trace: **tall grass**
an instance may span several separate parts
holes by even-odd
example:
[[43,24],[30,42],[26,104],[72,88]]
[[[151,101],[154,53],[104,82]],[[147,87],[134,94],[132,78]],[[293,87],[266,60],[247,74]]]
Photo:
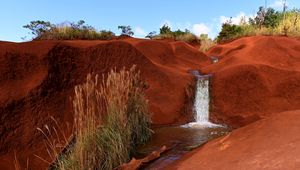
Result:
[[189,43],[191,43],[200,44],[200,40],[199,39],[195,34],[191,33],[187,33],[185,34],[176,36],[175,40],[176,39],[178,41],[183,41]]
[[99,31],[96,30],[91,28],[87,29],[76,29],[72,27],[68,26],[57,26],[55,27],[54,27],[50,30],[46,32],[35,38],[35,40],[109,40],[113,38],[114,37],[114,33],[110,31],[103,30]]
[[298,10],[291,10],[293,11],[288,11],[285,15],[283,20],[281,20],[276,28],[276,31],[279,32],[280,32],[285,35],[294,36],[300,36],[300,11]]
[[210,39],[201,39],[201,42],[200,51],[205,52],[206,52],[215,45],[218,44],[216,42]]
[[[222,26],[222,30],[219,34],[219,37],[217,38],[218,42],[220,42],[235,39],[241,37],[249,36],[266,35],[293,36],[297,37],[300,36],[300,11],[298,10],[291,10],[289,11],[284,12],[286,13],[280,12],[277,13],[278,19],[275,23],[275,20],[273,26],[270,26],[254,24],[249,22],[242,22],[238,25],[233,24],[229,22],[228,24],[227,22],[227,27]],[[225,28],[230,28],[232,32],[227,31],[225,35],[220,35],[224,32]],[[233,30],[233,28],[238,28],[237,30]]]
[[93,27],[84,23],[86,22],[80,19],[77,23],[73,22],[66,22],[59,24],[52,24],[49,22],[42,21],[40,20],[35,20],[37,21],[32,21],[28,24],[23,26],[25,28],[30,30],[33,36],[33,40],[108,40],[113,39],[115,35],[113,32],[104,30],[99,31],[97,30]]
[[178,41],[183,41],[189,43],[201,44],[200,43],[200,42],[199,38],[195,35],[191,33],[186,33],[177,35],[173,33],[168,33],[164,34],[160,34],[153,37],[152,39],[157,40],[170,39]]
[[128,161],[136,146],[145,143],[151,135],[149,114],[148,109],[147,102],[144,96],[144,89],[145,85],[140,78],[140,73],[136,71],[134,65],[128,72],[124,68],[118,72],[114,69],[106,76],[104,76],[100,82],[97,75],[93,76],[89,74],[85,83],[75,87],[75,96],[73,100],[74,112],[75,142],[73,147],[69,152],[59,159],[61,163],[57,164],[57,169],[112,169],[123,163]]

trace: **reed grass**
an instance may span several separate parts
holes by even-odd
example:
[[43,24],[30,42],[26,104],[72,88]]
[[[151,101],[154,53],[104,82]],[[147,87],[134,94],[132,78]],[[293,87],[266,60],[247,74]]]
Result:
[[51,28],[50,30],[46,31],[33,39],[36,40],[109,40],[113,39],[115,35],[113,32],[104,30],[98,31],[96,29],[92,28],[74,28],[70,26],[66,25],[58,25],[56,26]]
[[211,48],[217,44],[216,42],[210,39],[203,39],[205,40],[201,40],[201,42],[200,51],[205,53],[206,52]]
[[74,112],[75,143],[70,152],[61,157],[58,164],[56,165],[56,169],[76,169],[80,170],[91,169],[113,169],[123,163],[129,161],[131,155],[134,151],[136,146],[145,143],[151,135],[152,131],[149,129],[150,121],[147,101],[144,96],[144,91],[145,85],[140,78],[140,73],[135,70],[135,65],[130,70],[126,71],[124,67],[119,72],[115,69],[110,72],[107,76],[103,75],[102,81],[99,81],[98,75],[93,76],[89,74],[85,83],[75,87],[75,96],[73,100]]
[[164,34],[161,34],[157,35],[152,38],[154,40],[159,40],[170,39],[178,41],[183,41],[189,43],[196,43],[194,44],[199,43],[200,45],[200,41],[199,38],[195,35],[191,33],[186,33],[178,35],[177,35],[173,33],[168,33]]

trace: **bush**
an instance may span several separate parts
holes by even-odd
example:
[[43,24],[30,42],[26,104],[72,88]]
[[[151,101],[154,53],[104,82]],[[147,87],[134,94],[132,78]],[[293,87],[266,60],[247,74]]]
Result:
[[276,29],[277,32],[280,32],[284,34],[284,35],[299,36],[300,34],[300,10],[298,9],[294,9],[290,11],[289,11],[284,15],[284,19],[281,20],[278,25]]
[[87,82],[81,85],[75,86],[75,97],[73,101],[75,116],[74,114],[75,134],[76,141],[70,152],[62,157],[59,162],[57,169],[112,169],[129,160],[136,146],[145,143],[151,135],[149,114],[146,100],[143,93],[145,85],[140,79],[140,74],[136,71],[134,66],[128,71],[122,69],[119,73],[113,70],[109,73],[106,80],[99,81],[97,74],[94,79],[90,74],[87,77]]
[[263,7],[259,7],[259,9],[256,16],[254,18],[250,18],[249,21],[249,23],[252,25],[258,26],[260,28],[264,27],[269,28],[274,28],[278,25],[281,18],[282,18],[282,14],[280,12],[276,11],[272,8],[268,8],[266,9]]
[[179,41],[183,41],[189,43],[196,44],[200,44],[200,41],[198,37],[192,33],[187,29],[184,31],[183,31],[179,29],[173,32],[169,26],[165,24],[160,29],[160,34],[158,35],[152,33],[154,32],[150,32],[146,38],[157,39],[171,39]]
[[156,32],[157,31],[153,31],[151,32],[146,36],[144,37],[146,38],[153,39],[156,35],[157,37]]
[[134,32],[133,32],[131,27],[129,26],[118,26],[118,29],[121,29],[121,35],[126,36],[133,36],[134,34]]
[[34,40],[109,40],[113,38],[115,36],[113,32],[103,30],[98,32],[96,29],[91,26],[84,24],[86,23],[82,20],[81,20],[76,23],[73,22],[71,23],[68,22],[63,24],[58,25],[54,25],[49,22],[41,21],[33,21],[29,24],[22,27],[30,29],[32,34],[34,35]]
[[157,40],[169,39],[173,39],[174,40],[175,39],[173,35],[171,34],[161,34],[157,35],[153,37],[152,38],[152,39]]
[[216,45],[216,42],[209,38],[207,34],[201,34],[200,37],[201,44],[200,49],[200,51],[205,52],[207,52],[209,49],[215,45]]
[[218,43],[219,42],[224,41],[235,38],[241,35],[242,35],[243,31],[242,27],[237,25],[232,24],[230,21],[228,22],[227,22],[222,25],[222,29],[217,38]]
[[266,10],[262,7],[260,7],[259,10],[254,18],[250,18],[248,22],[241,22],[241,24],[237,25],[232,24],[231,21],[223,24],[222,29],[217,38],[218,43],[219,42],[236,38],[244,36],[263,35],[275,35],[296,36],[300,36],[300,10],[296,9],[291,10],[283,12],[276,11],[270,7]]
[[200,44],[200,39],[195,35],[191,33],[186,33],[184,34],[175,36],[175,39],[178,41],[182,41],[192,44]]
[[27,28],[27,29],[31,30],[31,34],[32,34],[37,37],[41,37],[44,34],[48,32],[54,28],[55,26],[49,22],[42,21],[38,20],[34,21],[31,21],[30,24],[28,24],[24,26],[23,27],[23,28]]
[[171,34],[172,34],[171,28],[167,25],[166,24],[164,25],[160,28],[160,35]]

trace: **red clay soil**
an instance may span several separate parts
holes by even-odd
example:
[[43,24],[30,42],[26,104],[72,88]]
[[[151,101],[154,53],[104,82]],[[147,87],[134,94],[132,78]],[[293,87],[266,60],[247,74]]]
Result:
[[268,118],[256,122],[236,130],[226,136],[216,139],[206,144],[202,147],[193,151],[188,154],[181,160],[165,169],[175,170],[173,169],[184,170],[199,170],[203,169],[208,170],[262,170],[260,169],[269,170],[298,170],[300,166],[300,157],[299,159],[300,151],[300,110],[290,111],[275,114]]
[[238,39],[232,42],[214,47],[208,53],[209,56],[217,56],[221,58],[218,63],[203,68],[202,71],[206,73],[214,73],[211,90],[212,94],[212,120],[226,123],[235,128],[240,127],[225,137],[219,138],[209,142],[202,147],[188,154],[182,159],[170,166],[168,169],[203,169],[212,170],[217,169],[232,170],[248,169],[246,170],[267,169],[273,170],[289,169],[287,170],[299,169],[300,165],[300,161],[299,157],[300,153],[300,81],[300,40],[292,38],[282,37],[257,36]]
[[250,37],[242,38],[226,44],[214,46],[208,53],[208,56],[217,56],[221,58],[219,62],[208,66],[201,70],[205,73],[213,73],[213,78],[211,92],[212,103],[211,112],[211,119],[216,122],[225,123],[235,128],[248,124],[266,116],[271,113],[300,109],[300,41],[297,39],[284,37],[258,36],[256,37]]
[[59,123],[65,134],[69,136],[71,132],[67,125],[71,126],[73,121],[72,102],[71,98],[74,92],[74,86],[85,81],[86,75],[91,72],[99,74],[106,73],[113,68],[119,69],[123,67],[130,68],[134,63],[141,72],[142,78],[150,85],[145,94],[149,101],[153,124],[173,124],[186,122],[190,116],[184,111],[186,102],[186,91],[193,83],[193,77],[187,73],[189,69],[198,69],[210,63],[207,56],[187,44],[179,42],[169,42],[134,39],[124,39],[108,41],[38,41],[23,43],[0,42],[0,122],[0,169],[13,169],[14,154],[23,168],[29,165],[30,169],[44,169],[48,165],[36,156],[49,160],[44,147],[44,137],[37,129],[38,127],[46,131],[45,124],[49,127],[55,127],[55,123],[51,120],[51,116]]

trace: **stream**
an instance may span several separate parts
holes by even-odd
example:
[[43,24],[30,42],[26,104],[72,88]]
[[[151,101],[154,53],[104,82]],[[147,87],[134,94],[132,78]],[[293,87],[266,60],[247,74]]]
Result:
[[185,154],[190,151],[196,148],[210,140],[224,135],[228,133],[228,128],[222,126],[216,127],[210,127],[200,128],[194,127],[172,126],[167,127],[162,127],[153,129],[155,133],[152,137],[149,142],[142,146],[138,148],[138,153],[134,156],[137,158],[142,158],[146,156],[153,151],[158,150],[164,145],[171,149],[162,154],[161,157],[146,165],[141,169],[162,169],[168,165],[181,158]]
[[155,133],[153,135],[149,142],[144,145],[139,147],[135,156],[135,158],[142,158],[146,156],[152,152],[152,151],[159,150],[164,144],[169,150],[161,155],[161,157],[149,163],[142,167],[142,169],[163,169],[168,165],[181,158],[185,154],[190,151],[213,139],[224,135],[228,133],[229,129],[225,126],[212,123],[209,120],[209,110],[210,100],[209,87],[210,79],[211,75],[202,75],[197,71],[190,72],[197,78],[197,82],[195,94],[194,109],[194,117],[195,121],[181,126],[176,126],[162,127],[153,129]]

